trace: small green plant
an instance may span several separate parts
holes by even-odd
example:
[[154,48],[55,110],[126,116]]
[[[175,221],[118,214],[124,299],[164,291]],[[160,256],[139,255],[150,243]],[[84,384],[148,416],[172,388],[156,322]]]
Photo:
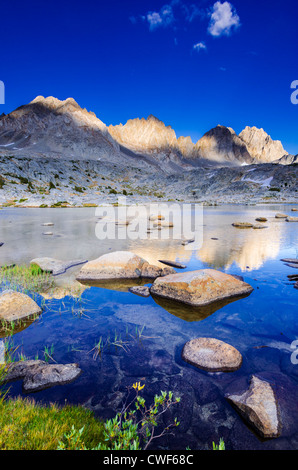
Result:
[[177,427],[180,424],[175,417],[173,422],[163,428],[158,435],[155,435],[156,427],[161,416],[175,404],[179,403],[180,397],[174,398],[172,392],[161,391],[161,395],[155,395],[153,404],[147,408],[144,398],[138,394],[145,387],[139,381],[131,386],[135,393],[134,397],[129,403],[124,405],[121,411],[112,419],[107,420],[104,424],[104,440],[95,447],[91,449],[87,449],[82,437],[84,431],[84,427],[77,430],[73,426],[70,432],[64,434],[64,440],[59,442],[58,450],[142,450],[147,450],[153,440],[161,437],[170,432],[170,429]]
[[223,438],[220,438],[219,444],[215,444],[214,442],[212,443],[213,449],[214,450],[225,450],[225,444],[223,440]]
[[48,363],[50,358],[53,362],[55,362],[57,361],[54,361],[53,356],[52,358],[54,351],[54,345],[52,344],[50,348],[47,346],[45,346],[44,351],[44,360]]
[[76,186],[75,185],[74,190],[77,192],[83,193],[86,189],[87,188]]

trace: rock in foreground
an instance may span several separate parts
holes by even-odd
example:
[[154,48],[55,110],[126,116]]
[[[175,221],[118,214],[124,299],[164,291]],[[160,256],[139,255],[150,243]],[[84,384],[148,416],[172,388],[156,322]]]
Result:
[[230,275],[211,269],[201,270],[175,274],[157,278],[152,285],[150,289],[151,293],[161,297],[176,300],[190,305],[199,306],[207,305],[216,301],[248,294],[252,292],[253,288],[248,284]]
[[7,375],[5,377],[5,381],[10,382],[10,381],[23,379],[23,389],[27,392],[33,392],[45,389],[58,384],[62,385],[71,382],[81,374],[81,370],[77,364],[52,364],[39,360],[28,360],[10,364],[7,371]]
[[239,351],[232,346],[222,341],[212,338],[196,338],[186,343],[182,352],[182,359],[186,362],[206,371],[213,372],[231,372],[239,369],[242,364],[242,356]]
[[9,322],[16,321],[27,318],[34,315],[38,315],[41,313],[41,309],[35,301],[25,294],[15,291],[9,290],[3,292],[0,296],[0,320],[8,321]]
[[267,382],[260,379],[255,376],[252,376],[249,389],[240,395],[226,395],[227,400],[233,404],[244,418],[255,430],[262,438],[275,438],[279,436],[281,431],[281,424],[278,409],[278,405],[271,385]]
[[[159,276],[163,276],[169,274],[169,268],[161,268],[149,264],[146,260],[131,252],[125,251],[119,251],[111,253],[103,255],[97,259],[86,263],[81,269],[77,277],[77,281],[100,281],[116,279],[128,279],[149,278],[154,279]],[[174,270],[170,272],[175,272]]]

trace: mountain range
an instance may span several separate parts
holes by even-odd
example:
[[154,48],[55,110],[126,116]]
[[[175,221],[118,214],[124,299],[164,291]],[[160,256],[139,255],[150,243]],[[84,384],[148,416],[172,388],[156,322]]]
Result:
[[128,165],[154,172],[161,170],[167,173],[177,173],[203,167],[231,167],[266,163],[291,164],[298,161],[298,156],[289,155],[280,141],[275,141],[262,129],[247,126],[238,136],[232,128],[219,125],[207,132],[195,143],[188,137],[177,137],[175,131],[157,118],[151,115],[146,118],[131,119],[124,124],[106,126],[94,113],[81,108],[74,99],[70,98],[63,101],[53,97],[39,96],[28,104],[20,107],[9,114],[0,116],[0,155],[4,156],[29,157],[82,160],[95,160],[123,166]]

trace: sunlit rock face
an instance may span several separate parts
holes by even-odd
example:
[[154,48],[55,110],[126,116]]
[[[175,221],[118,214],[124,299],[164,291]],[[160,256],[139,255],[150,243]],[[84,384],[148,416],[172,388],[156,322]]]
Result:
[[218,162],[219,163],[225,162],[233,164],[249,164],[253,162],[253,160],[244,142],[237,135],[233,129],[218,125],[218,126],[206,133],[195,145],[195,154],[204,159]]
[[247,127],[239,134],[239,136],[245,144],[252,158],[253,158],[258,162],[267,163],[275,161],[280,159],[283,157],[288,155],[288,153],[283,147],[282,143],[279,141],[274,141],[263,129],[259,129],[255,127]]
[[56,158],[66,157],[68,158],[95,159],[119,155],[119,144],[115,142],[109,133],[105,124],[93,113],[81,108],[72,97],[60,102],[57,98],[38,96],[28,104],[20,107],[0,120],[0,151],[6,151],[10,155],[42,156]]
[[177,140],[175,132],[170,126],[165,126],[165,124],[154,116],[150,115],[147,119],[129,119],[125,125],[109,126],[109,131],[115,140],[131,149],[140,152],[152,152],[157,149],[177,148]]
[[209,131],[195,144],[189,136],[177,137],[173,128],[152,115],[147,118],[130,119],[124,124],[106,126],[94,113],[83,108],[72,98],[61,100],[51,96],[47,97],[39,96],[28,104],[21,106],[9,114],[0,116],[0,155],[29,157],[89,160],[98,160],[126,167],[130,162],[135,168],[148,169],[155,172],[161,170],[178,174],[182,170],[192,170],[196,167],[213,166],[233,166],[280,161],[283,165],[293,162],[293,156],[289,158],[281,143],[270,138],[263,129],[246,127],[238,136],[232,128],[219,125]]

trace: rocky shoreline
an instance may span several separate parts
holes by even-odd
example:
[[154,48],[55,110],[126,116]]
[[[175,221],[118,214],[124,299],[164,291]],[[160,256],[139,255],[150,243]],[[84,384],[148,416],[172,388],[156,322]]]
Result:
[[246,204],[269,203],[298,203],[297,179],[298,175],[298,165],[259,164],[234,167],[208,168],[195,168],[177,173],[153,172],[151,168],[139,169],[129,165],[123,166],[92,160],[82,160],[35,158],[8,156],[1,156],[0,161],[0,207],[91,207],[107,203],[116,204],[120,196],[125,196],[128,203],[171,202],[195,202],[211,205],[230,203]]

